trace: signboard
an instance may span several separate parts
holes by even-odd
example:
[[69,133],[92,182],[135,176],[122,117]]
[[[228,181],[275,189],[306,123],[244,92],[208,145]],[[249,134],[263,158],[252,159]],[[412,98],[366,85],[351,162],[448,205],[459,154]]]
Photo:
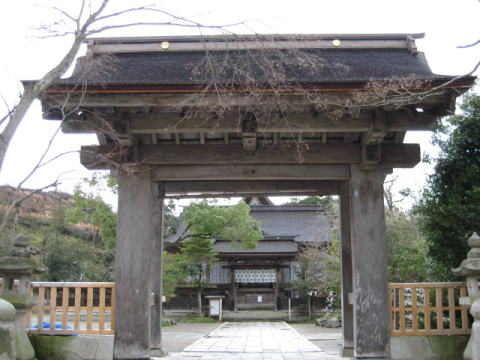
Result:
[[220,316],[220,305],[221,299],[210,299],[210,316]]
[[276,283],[276,269],[236,269],[235,272],[235,281],[238,283]]

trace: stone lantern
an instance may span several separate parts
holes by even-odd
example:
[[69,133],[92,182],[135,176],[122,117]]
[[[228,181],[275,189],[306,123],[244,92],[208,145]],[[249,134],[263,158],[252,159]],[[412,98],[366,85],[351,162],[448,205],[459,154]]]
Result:
[[480,243],[480,236],[475,232],[468,240],[468,244],[471,249],[468,253],[466,259],[462,261],[459,267],[451,270],[457,276],[465,276],[467,285],[468,297],[460,297],[460,305],[467,306],[470,308],[470,312],[474,318],[474,323],[472,329],[472,333],[464,353],[464,360],[480,360],[480,331],[476,331],[476,327],[480,329]]
[[0,297],[12,304],[15,308],[16,312],[15,319],[17,360],[29,360],[35,358],[35,353],[26,333],[23,321],[25,315],[31,308],[37,304],[38,299],[29,294],[29,284],[32,273],[40,271],[38,264],[31,258],[31,250],[28,243],[28,238],[22,235],[18,235],[15,239],[14,249],[9,256],[0,257],[0,274],[3,278],[3,291]]

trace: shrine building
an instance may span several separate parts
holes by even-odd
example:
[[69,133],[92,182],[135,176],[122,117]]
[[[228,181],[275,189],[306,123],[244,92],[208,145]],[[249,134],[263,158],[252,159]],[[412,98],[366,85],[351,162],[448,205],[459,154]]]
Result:
[[[328,246],[332,237],[333,225],[333,214],[329,214],[323,205],[275,205],[266,197],[247,197],[243,200],[251,206],[250,215],[261,224],[263,235],[255,249],[243,249],[233,246],[230,240],[216,239],[213,244],[218,256],[218,261],[213,263],[211,270],[205,276],[207,286],[203,292],[203,296],[219,295],[224,297],[223,306],[225,310],[256,310],[260,309],[279,310],[286,309],[289,297],[299,298],[288,285],[300,275],[301,270],[298,257],[302,250],[308,247],[320,248]],[[197,302],[195,288],[180,286],[176,291],[176,296],[167,302],[170,309],[184,309],[189,305],[193,308]],[[185,224],[181,219],[176,234],[165,239],[165,250],[171,252],[178,251],[181,244],[179,240],[185,232]]]

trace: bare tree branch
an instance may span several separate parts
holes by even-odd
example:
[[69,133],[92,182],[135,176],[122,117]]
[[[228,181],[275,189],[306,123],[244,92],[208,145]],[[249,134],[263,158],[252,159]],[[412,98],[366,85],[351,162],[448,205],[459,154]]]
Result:
[[76,18],[72,16],[67,12],[57,7],[52,7],[51,9],[58,12],[66,18],[70,20],[76,24],[78,23],[79,18]]
[[0,94],[0,96],[4,105],[7,110],[7,112],[0,120],[0,125],[4,123],[11,115],[14,111],[16,107],[16,105],[14,105],[11,109],[10,107],[4,96]]
[[[6,126],[0,134],[0,173],[1,171],[8,147],[19,125],[33,101],[37,98],[54,82],[59,79],[72,64],[81,45],[87,36],[108,30],[138,26],[172,26],[198,28],[207,28],[219,30],[226,32],[225,28],[244,24],[244,22],[222,25],[205,25],[187,18],[179,16],[162,9],[154,8],[153,5],[147,5],[129,8],[104,15],[102,15],[111,0],[102,0],[96,9],[91,8],[91,2],[89,6],[90,13],[85,20],[81,20],[85,17],[86,0],[82,0],[77,18],[67,11],[57,7],[51,8],[56,12],[75,24],[75,30],[69,30],[57,31],[55,28],[56,23],[52,26],[47,26],[42,29],[48,33],[45,37],[57,37],[69,35],[73,35],[74,38],[68,51],[56,66],[49,71],[31,88],[26,88],[21,96],[18,103],[0,122],[6,122]],[[156,22],[135,22],[111,25],[106,24],[98,27],[93,27],[93,25],[103,21],[115,18],[131,12],[151,12],[164,15],[171,20]]]
[[458,48],[466,48],[473,47],[479,44],[480,44],[480,39],[470,44],[464,45],[460,45],[456,47]]

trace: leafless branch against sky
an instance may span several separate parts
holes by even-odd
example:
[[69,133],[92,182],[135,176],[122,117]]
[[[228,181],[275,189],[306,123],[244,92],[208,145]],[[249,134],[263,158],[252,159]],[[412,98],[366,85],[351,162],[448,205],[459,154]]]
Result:
[[456,47],[460,48],[466,48],[473,47],[479,44],[480,44],[480,39],[472,43],[465,45],[460,45]]

